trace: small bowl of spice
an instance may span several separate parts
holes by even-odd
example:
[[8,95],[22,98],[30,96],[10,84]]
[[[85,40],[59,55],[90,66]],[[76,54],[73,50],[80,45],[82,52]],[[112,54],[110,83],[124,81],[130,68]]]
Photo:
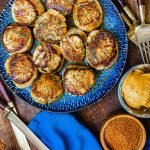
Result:
[[141,150],[144,148],[146,140],[146,132],[144,127],[140,121],[134,117],[130,115],[124,114],[121,114],[113,116],[109,118],[108,118],[102,126],[100,132],[100,140],[104,149],[107,150]]

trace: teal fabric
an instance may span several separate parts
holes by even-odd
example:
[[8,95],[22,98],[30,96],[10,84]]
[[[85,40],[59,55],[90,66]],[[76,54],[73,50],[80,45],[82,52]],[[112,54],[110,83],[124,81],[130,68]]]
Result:
[[45,144],[46,145],[52,150],[102,150],[102,149],[99,143],[87,128],[77,121],[75,117],[73,115],[65,113],[66,114],[49,112],[42,111],[37,115],[33,119],[29,124],[29,127]]

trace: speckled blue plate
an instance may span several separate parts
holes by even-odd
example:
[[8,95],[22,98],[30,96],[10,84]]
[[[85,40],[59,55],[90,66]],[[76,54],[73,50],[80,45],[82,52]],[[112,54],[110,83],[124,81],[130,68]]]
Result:
[[[112,0],[99,0],[102,6],[104,13],[104,23],[103,28],[111,32],[117,37],[119,44],[119,56],[117,61],[114,65],[114,66],[107,70],[105,70],[98,74],[98,77],[94,86],[90,92],[83,96],[73,96],[66,93],[64,93],[62,97],[56,102],[50,105],[44,105],[34,102],[30,96],[30,91],[31,87],[24,89],[19,89],[15,87],[9,76],[6,75],[6,70],[5,72],[4,64],[5,60],[9,57],[9,55],[3,47],[2,45],[2,41],[0,39],[0,73],[2,77],[11,91],[26,102],[41,109],[58,112],[64,112],[75,111],[90,105],[98,101],[99,100],[109,92],[116,83],[120,76],[123,70],[126,61],[127,55],[127,35],[125,27],[123,22],[119,14],[119,13],[114,5],[111,1]],[[3,11],[2,12],[0,16],[0,35],[1,35],[6,26],[13,21],[11,14],[11,7],[14,0],[10,0]]]

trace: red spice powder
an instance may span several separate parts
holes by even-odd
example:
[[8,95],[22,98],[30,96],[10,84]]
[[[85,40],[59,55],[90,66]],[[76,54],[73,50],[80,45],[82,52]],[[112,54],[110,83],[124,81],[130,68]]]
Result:
[[129,118],[116,118],[116,119],[111,121],[106,127],[104,133],[105,141],[109,148],[113,150],[138,150],[138,149],[141,144],[143,135],[142,130],[139,124],[135,121]]

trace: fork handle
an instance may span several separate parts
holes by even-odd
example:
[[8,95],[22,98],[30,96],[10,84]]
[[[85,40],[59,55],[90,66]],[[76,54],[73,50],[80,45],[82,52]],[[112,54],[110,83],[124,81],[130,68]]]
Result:
[[15,107],[13,101],[12,100],[12,96],[10,99],[10,93],[8,89],[0,77],[0,92],[3,94],[1,95],[5,98],[3,99],[6,103],[6,105],[7,103],[9,107],[13,109]]
[[0,91],[4,97],[7,104],[8,103],[11,101],[8,93],[9,92],[6,86],[2,80],[1,78],[0,81]]
[[138,0],[139,4],[140,13],[141,21],[142,24],[145,24],[145,0]]
[[126,5],[125,1],[123,0],[118,0],[118,1],[122,7],[125,7]]
[[134,15],[131,10],[126,3],[125,0],[116,0],[119,2],[123,9],[129,17],[133,22],[134,23],[138,22],[137,21]]
[[145,1],[143,0],[139,0],[139,5],[145,5]]
[[7,106],[4,102],[2,98],[0,96],[0,109],[4,111]]

